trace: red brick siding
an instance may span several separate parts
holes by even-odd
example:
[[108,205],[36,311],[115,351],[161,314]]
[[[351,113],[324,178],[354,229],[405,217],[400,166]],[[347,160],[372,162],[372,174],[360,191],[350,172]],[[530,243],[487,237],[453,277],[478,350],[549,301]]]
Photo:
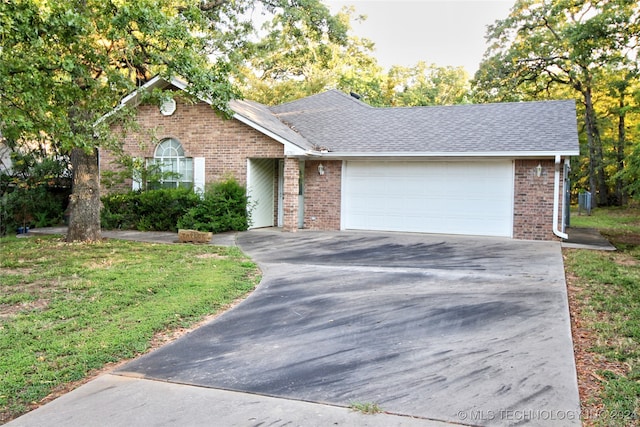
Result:
[[285,158],[284,163],[284,179],[283,220],[283,227],[284,231],[297,231],[298,227],[298,207],[299,185],[300,168],[299,165],[300,161],[296,158]]
[[[315,230],[340,230],[341,196],[342,161],[305,161],[305,173],[304,228]],[[318,171],[318,166],[322,164],[324,171],[324,175],[320,175]]]
[[[176,138],[182,145],[187,157],[205,157],[205,178],[207,183],[215,181],[228,174],[232,174],[241,184],[246,186],[247,158],[284,158],[283,145],[246,125],[236,120],[226,120],[219,117],[209,105],[202,103],[191,105],[178,101],[176,112],[170,116],[163,116],[156,105],[143,105],[138,108],[137,120],[141,129],[129,133],[124,139],[124,150],[135,157],[152,157],[157,143],[165,138]],[[109,151],[101,150],[101,170],[115,170],[116,166],[112,164],[113,156]],[[131,189],[131,182],[127,182],[127,188]]]
[[[515,160],[514,217],[513,235],[514,239],[535,240],[553,240],[557,239],[552,230],[553,225],[554,185],[554,177],[555,165],[553,160]],[[537,176],[536,169],[539,163],[542,167],[541,177]],[[562,171],[559,186],[563,184]],[[562,195],[562,187],[560,187],[560,198]],[[561,210],[561,204],[559,203],[559,211]],[[561,215],[558,211],[556,215]],[[561,219],[559,216],[559,225]]]

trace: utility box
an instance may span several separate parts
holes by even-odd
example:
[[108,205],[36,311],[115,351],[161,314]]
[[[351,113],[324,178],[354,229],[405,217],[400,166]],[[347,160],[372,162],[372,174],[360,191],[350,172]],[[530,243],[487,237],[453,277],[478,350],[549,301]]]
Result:
[[584,211],[587,215],[591,215],[592,197],[591,192],[583,192],[578,195],[579,213],[580,214]]

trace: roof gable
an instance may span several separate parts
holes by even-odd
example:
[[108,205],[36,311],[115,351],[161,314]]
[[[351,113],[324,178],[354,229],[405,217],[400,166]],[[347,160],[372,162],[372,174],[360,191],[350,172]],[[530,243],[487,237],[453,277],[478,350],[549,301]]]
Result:
[[[285,155],[303,155],[308,150],[312,148],[311,144],[272,114],[266,106],[255,102],[242,100],[232,100],[229,105],[234,113],[233,118],[276,140],[285,146]],[[170,81],[158,76],[156,76],[137,90],[123,98],[117,107],[111,112],[102,117],[99,121],[107,120],[112,114],[125,106],[137,106],[141,101],[143,92],[156,89],[166,89],[171,87],[188,92],[188,83],[175,78]],[[198,97],[202,102],[212,105],[212,100]]]

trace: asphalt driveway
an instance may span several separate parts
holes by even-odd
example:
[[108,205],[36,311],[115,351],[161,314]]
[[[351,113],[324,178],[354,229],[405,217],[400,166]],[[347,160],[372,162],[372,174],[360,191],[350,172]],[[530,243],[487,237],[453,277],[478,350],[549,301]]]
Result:
[[124,366],[117,374],[343,406],[355,403],[376,403],[385,411],[415,417],[474,425],[579,425],[579,404],[560,244],[553,242],[527,242],[504,239],[391,233],[344,232],[313,232],[285,233],[275,230],[257,230],[237,235],[237,244],[258,262],[264,273],[262,284],[247,300],[207,325],[178,340]]

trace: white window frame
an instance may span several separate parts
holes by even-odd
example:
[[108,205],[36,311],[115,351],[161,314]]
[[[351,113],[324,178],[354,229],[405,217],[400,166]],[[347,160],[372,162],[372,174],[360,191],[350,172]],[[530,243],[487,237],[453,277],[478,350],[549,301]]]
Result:
[[174,179],[166,179],[160,180],[161,188],[171,188],[184,187],[193,188],[194,184],[194,163],[192,157],[186,157],[181,143],[176,138],[165,138],[159,142],[154,151],[154,157],[148,160],[148,164],[160,164],[163,172],[177,172],[181,177]]

